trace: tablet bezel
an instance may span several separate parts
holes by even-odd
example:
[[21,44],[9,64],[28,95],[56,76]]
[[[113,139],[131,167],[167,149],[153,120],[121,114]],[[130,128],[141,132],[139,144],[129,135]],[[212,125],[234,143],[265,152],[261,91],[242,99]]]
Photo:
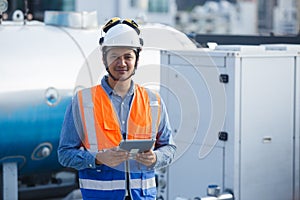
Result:
[[142,140],[122,140],[119,145],[119,149],[127,151],[131,153],[140,153],[148,151],[154,146],[156,140],[154,139],[144,139]]

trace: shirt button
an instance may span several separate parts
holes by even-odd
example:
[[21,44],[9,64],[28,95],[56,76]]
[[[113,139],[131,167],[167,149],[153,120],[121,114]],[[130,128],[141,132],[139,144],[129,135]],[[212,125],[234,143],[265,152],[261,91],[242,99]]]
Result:
[[122,124],[125,124],[125,121],[123,119]]
[[87,165],[91,168],[94,166],[91,164]]

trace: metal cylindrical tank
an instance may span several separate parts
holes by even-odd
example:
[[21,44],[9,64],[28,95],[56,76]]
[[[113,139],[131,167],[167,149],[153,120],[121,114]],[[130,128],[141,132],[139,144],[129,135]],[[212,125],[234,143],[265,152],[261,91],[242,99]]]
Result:
[[0,108],[0,136],[1,140],[0,151],[0,162],[18,162],[19,174],[26,174],[57,170],[62,167],[57,162],[56,148],[57,149],[61,125],[63,121],[65,109],[73,94],[78,74],[90,52],[92,52],[97,46],[98,29],[89,30],[64,28],[62,27],[48,26],[42,23],[36,22],[29,22],[25,25],[18,22],[3,22],[0,26]]

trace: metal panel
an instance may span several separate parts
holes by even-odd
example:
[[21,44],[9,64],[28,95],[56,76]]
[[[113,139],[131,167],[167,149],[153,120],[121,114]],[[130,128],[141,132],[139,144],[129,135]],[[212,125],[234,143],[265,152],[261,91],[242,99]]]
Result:
[[[179,52],[174,51],[172,57],[170,54],[169,60],[169,64],[172,65],[184,66],[191,65],[191,62],[194,66],[203,67],[225,67],[225,62],[226,56],[225,58],[224,53],[220,53],[219,55],[215,53],[212,56],[210,51],[203,49],[196,49],[198,50],[190,51],[182,51],[178,54]],[[214,57],[213,59],[211,58]]]
[[295,165],[294,172],[295,173],[294,178],[294,188],[295,194],[294,199],[300,199],[300,149],[300,123],[300,101],[299,103],[300,95],[300,58],[299,54],[296,58],[296,71],[295,94],[296,92],[295,99],[295,163],[294,161]]
[[282,58],[242,58],[241,69],[241,158],[240,165],[241,169],[240,186],[240,199],[244,200],[253,199],[258,197],[265,200],[282,199],[293,199],[293,164],[294,104],[294,77],[295,69],[294,58],[290,57]]
[[[166,199],[174,199],[178,197],[185,197],[192,198],[206,195],[206,188],[209,183],[201,180],[210,180],[212,184],[217,184],[222,186],[223,182],[223,155],[224,151],[223,147],[223,143],[216,143],[214,148],[205,142],[205,137],[212,125],[213,133],[218,137],[219,128],[210,124],[213,117],[213,109],[219,110],[217,106],[213,104],[212,97],[218,98],[209,90],[208,81],[220,85],[219,78],[219,72],[215,67],[208,67],[192,59],[196,58],[200,51],[196,51],[189,54],[185,53],[181,54],[171,53],[164,52],[162,56],[161,83],[164,87],[161,87],[161,94],[167,106],[171,123],[175,136],[175,141],[178,147],[176,161],[169,168],[168,175],[164,174],[160,174],[160,176],[167,176],[167,191],[162,192],[159,190],[160,194]],[[208,149],[214,149],[208,155],[200,160],[199,151],[207,146]],[[209,77],[209,80],[206,79],[209,73],[214,75]],[[205,59],[211,59],[207,53]]]
[[[209,184],[214,184],[218,185],[222,188],[223,176],[223,148],[219,147],[214,148],[210,154],[207,158],[201,160],[197,157],[201,144],[192,144],[186,153],[171,166],[170,166],[168,174],[168,199],[173,200],[180,197],[185,198],[192,199],[196,197],[201,197],[206,196],[206,189]],[[210,180],[208,181],[202,181],[204,180]]]

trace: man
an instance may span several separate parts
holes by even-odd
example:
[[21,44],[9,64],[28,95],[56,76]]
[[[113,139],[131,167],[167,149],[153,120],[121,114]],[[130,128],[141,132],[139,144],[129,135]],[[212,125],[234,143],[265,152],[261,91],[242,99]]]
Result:
[[[155,175],[153,170],[170,164],[175,155],[176,147],[171,136],[171,130],[165,105],[159,95],[134,83],[132,78],[137,68],[140,52],[143,44],[137,24],[132,20],[122,20],[118,18],[113,18],[102,28],[106,35],[100,39],[103,61],[108,74],[103,77],[100,85],[81,90],[73,97],[72,102],[67,109],[62,129],[58,153],[59,162],[64,166],[74,168],[79,171],[79,182],[83,199],[134,199],[156,199]],[[141,139],[155,139],[154,149],[132,155],[128,152],[118,148],[119,143],[123,140],[138,140]]]

